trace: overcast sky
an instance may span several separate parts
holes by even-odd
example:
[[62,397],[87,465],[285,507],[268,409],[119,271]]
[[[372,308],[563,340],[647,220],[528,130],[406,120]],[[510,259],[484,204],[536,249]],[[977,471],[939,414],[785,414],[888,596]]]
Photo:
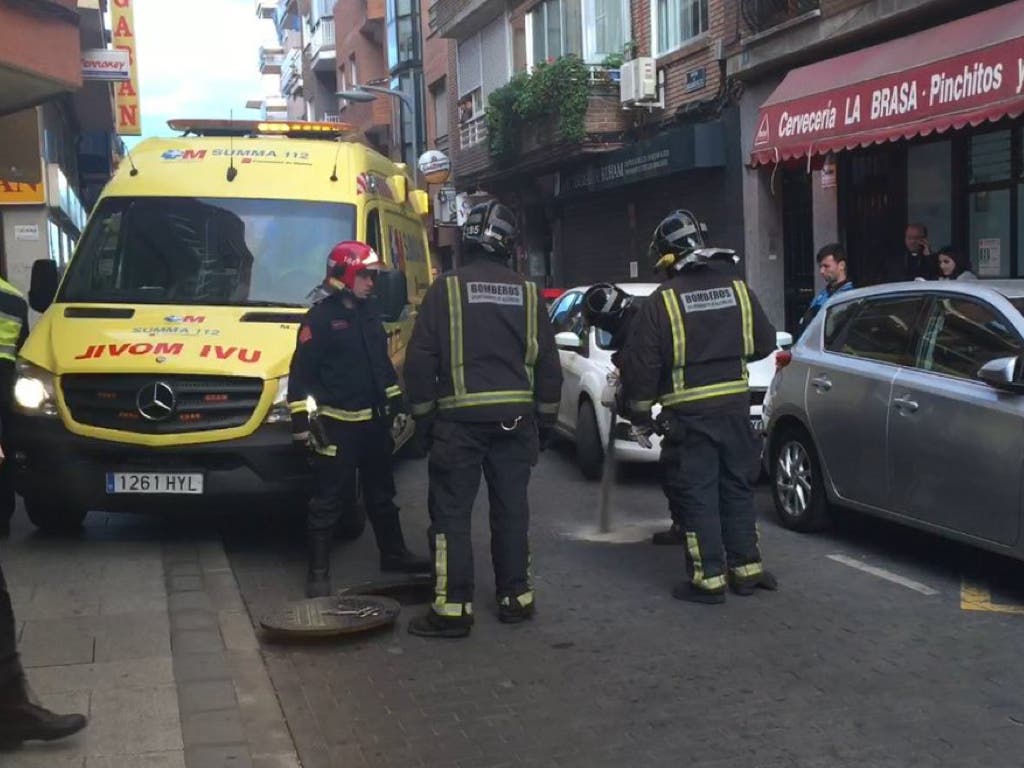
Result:
[[[273,22],[258,20],[254,0],[134,0],[143,137],[178,135],[165,125],[170,118],[227,118],[232,108],[236,119],[257,118],[260,112],[245,109],[246,100],[266,95],[258,65],[260,44],[274,40]],[[130,147],[138,138],[124,137]]]

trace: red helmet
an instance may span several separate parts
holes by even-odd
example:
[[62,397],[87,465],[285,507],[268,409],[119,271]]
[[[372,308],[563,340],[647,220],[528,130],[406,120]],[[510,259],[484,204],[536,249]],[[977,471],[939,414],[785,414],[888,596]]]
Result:
[[378,270],[381,266],[381,261],[377,253],[367,244],[356,241],[343,241],[334,246],[327,259],[326,281],[339,288],[344,287],[353,291],[356,275],[363,270]]

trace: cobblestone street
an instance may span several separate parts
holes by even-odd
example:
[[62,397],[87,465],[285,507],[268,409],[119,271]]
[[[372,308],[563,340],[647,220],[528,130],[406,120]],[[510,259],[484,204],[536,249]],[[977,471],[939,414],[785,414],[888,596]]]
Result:
[[[665,520],[655,471],[628,467],[615,491],[615,531],[611,537],[594,536],[599,486],[580,480],[569,449],[544,453],[532,486],[534,563],[539,604],[536,621],[511,628],[498,623],[493,606],[485,514],[477,505],[477,624],[468,641],[429,641],[407,635],[404,622],[420,607],[406,607],[396,629],[350,642],[298,646],[264,645],[264,655],[304,766],[679,766],[821,767],[854,766],[1008,766],[1024,764],[1024,709],[1019,694],[1024,678],[1018,659],[1023,617],[1011,613],[1020,602],[1006,587],[1020,581],[1020,567],[989,555],[877,522],[843,515],[833,531],[819,536],[800,536],[777,527],[764,488],[757,493],[764,555],[782,589],[712,607],[680,603],[668,591],[683,569],[680,549],[652,548],[647,539]],[[302,597],[303,553],[297,538],[285,549],[277,536],[235,524],[226,547],[253,618],[283,601]],[[425,462],[406,463],[398,469],[399,492],[409,541],[424,549]],[[335,585],[377,577],[375,549],[369,532],[356,544],[339,544],[335,556]],[[962,610],[962,597],[980,591],[990,597],[985,610]]]

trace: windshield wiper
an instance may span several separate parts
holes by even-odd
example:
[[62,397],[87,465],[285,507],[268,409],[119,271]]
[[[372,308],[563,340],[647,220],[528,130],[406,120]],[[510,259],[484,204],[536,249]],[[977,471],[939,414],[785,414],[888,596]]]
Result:
[[299,308],[306,309],[308,305],[294,302],[253,300],[231,305],[232,306],[255,307],[270,307],[293,308]]

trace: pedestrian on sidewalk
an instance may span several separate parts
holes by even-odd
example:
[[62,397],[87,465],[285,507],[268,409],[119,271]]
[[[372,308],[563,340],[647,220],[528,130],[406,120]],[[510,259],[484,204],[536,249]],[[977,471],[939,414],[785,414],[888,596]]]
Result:
[[[308,549],[307,598],[330,596],[330,559],[335,526],[343,509],[355,502],[357,476],[363,491],[364,504],[378,544],[382,572],[428,573],[431,562],[408,551],[401,528],[392,470],[394,445],[391,430],[395,415],[404,410],[402,394],[388,352],[386,332],[372,296],[375,276],[382,265],[377,253],[367,244],[347,240],[336,245],[329,254],[324,282],[325,297],[308,311],[301,323],[289,375],[289,400],[294,441],[303,450],[312,449],[312,461],[317,474],[317,491],[309,502],[307,519]],[[311,397],[317,406],[311,416],[306,400]]]
[[652,406],[661,402],[662,454],[670,486],[683,514],[688,579],[672,590],[675,598],[702,603],[724,603],[726,584],[738,595],[752,595],[757,588],[775,590],[777,582],[763,567],[758,545],[750,468],[754,464],[755,440],[749,422],[749,394],[746,362],[773,353],[776,333],[751,289],[736,275],[731,253],[702,248],[695,217],[686,211],[674,211],[657,226],[651,246],[657,269],[666,271],[668,280],[642,305],[620,357],[623,394],[633,426],[653,433]]
[[[27,302],[18,289],[0,277],[0,422],[4,427],[2,449],[6,455],[11,455],[11,417],[16,358],[28,335],[29,327]],[[16,500],[14,485],[14,466],[12,462],[0,462],[0,536],[8,536],[10,531],[10,521],[15,512]]]
[[825,282],[825,286],[822,291],[817,294],[799,322],[797,337],[804,331],[811,321],[825,305],[836,293],[853,289],[855,285],[848,279],[847,258],[845,250],[840,243],[831,243],[822,247],[818,252],[816,258],[820,275]]
[[[51,741],[69,736],[83,729],[88,722],[82,714],[59,715],[34,702],[31,697],[28,684],[17,652],[15,616],[3,571],[0,566],[0,750],[16,748],[26,741]],[[0,452],[0,462],[5,459]]]
[[434,281],[426,293],[410,340],[405,365],[405,381],[420,446],[428,449],[430,535],[434,554],[435,600],[425,614],[409,622],[409,633],[429,637],[465,637],[473,624],[474,574],[470,516],[483,471],[489,489],[492,554],[499,621],[515,624],[533,617],[535,604],[530,572],[528,486],[531,470],[554,425],[561,396],[562,375],[552,328],[537,288],[508,266],[516,233],[515,213],[493,200],[470,209],[462,234],[468,263]]

